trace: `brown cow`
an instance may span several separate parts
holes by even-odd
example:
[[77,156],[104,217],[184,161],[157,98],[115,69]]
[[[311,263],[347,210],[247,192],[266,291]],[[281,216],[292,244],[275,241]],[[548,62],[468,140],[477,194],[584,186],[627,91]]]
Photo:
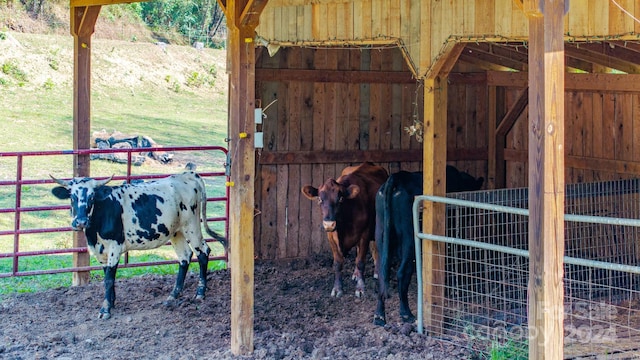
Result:
[[[360,297],[364,292],[364,284],[363,277],[366,258],[369,248],[369,242],[374,240],[375,222],[375,196],[380,186],[386,181],[388,174],[385,168],[366,162],[358,166],[346,167],[338,179],[327,179],[319,189],[307,184],[302,189],[302,193],[311,200],[317,200],[322,212],[324,229],[327,235],[334,259],[333,266],[335,278],[331,296],[339,298],[342,294],[342,278],[341,273],[344,262],[344,255],[357,245],[356,266],[352,277],[356,282],[356,289],[355,296]],[[375,252],[373,262],[377,261]]]

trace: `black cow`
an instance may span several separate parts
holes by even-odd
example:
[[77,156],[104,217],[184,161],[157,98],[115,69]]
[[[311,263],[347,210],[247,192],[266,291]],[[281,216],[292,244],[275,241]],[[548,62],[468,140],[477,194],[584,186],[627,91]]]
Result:
[[[410,282],[415,269],[415,247],[413,229],[412,207],[415,196],[423,194],[423,172],[411,172],[401,171],[391,175],[388,179],[380,188],[376,195],[376,221],[375,242],[377,247],[379,259],[379,287],[377,307],[374,317],[374,322],[377,326],[386,324],[385,311],[385,300],[388,296],[390,260],[395,255],[401,260],[397,271],[398,291],[400,302],[400,315],[403,322],[412,322],[416,320],[410,309],[408,302],[408,291]],[[447,165],[446,192],[470,191],[479,190],[485,180],[481,177],[477,179],[466,173],[458,171],[455,167]]]
[[103,266],[104,274],[105,298],[99,313],[99,318],[108,319],[115,300],[115,278],[120,256],[130,250],[140,250],[157,248],[171,241],[179,261],[179,269],[174,289],[168,297],[169,301],[177,298],[183,290],[184,281],[193,252],[195,250],[200,269],[196,299],[204,299],[206,288],[206,274],[210,250],[202,235],[201,222],[204,223],[207,233],[226,246],[226,239],[209,228],[206,221],[206,194],[204,182],[200,176],[191,170],[159,180],[111,187],[105,185],[112,179],[99,180],[91,178],[76,178],[66,181],[56,179],[51,176],[60,186],[52,189],[52,194],[60,199],[71,199],[72,228],[77,231],[85,231],[89,250]]

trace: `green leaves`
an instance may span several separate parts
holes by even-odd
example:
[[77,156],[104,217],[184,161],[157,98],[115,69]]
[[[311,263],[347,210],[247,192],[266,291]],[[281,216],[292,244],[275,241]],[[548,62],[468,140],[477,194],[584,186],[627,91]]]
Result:
[[215,36],[215,32],[219,29],[218,25],[224,16],[216,0],[160,0],[140,3],[140,16],[150,27],[167,31],[176,31],[188,39],[190,44],[197,42],[201,42],[207,46],[214,46],[210,39]]

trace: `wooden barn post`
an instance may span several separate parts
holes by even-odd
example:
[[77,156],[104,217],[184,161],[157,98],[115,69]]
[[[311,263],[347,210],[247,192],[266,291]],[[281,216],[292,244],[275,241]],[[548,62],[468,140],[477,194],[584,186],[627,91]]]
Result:
[[229,75],[229,150],[231,166],[230,182],[230,240],[229,261],[231,269],[231,352],[237,355],[252,353],[254,349],[253,339],[254,335],[254,219],[255,155],[254,144],[255,122],[254,118],[255,98],[255,49],[254,38],[260,15],[266,4],[267,0],[218,0],[225,13],[228,31],[227,64]]
[[[430,70],[424,81],[424,132],[423,155],[423,186],[424,194],[440,196],[444,196],[446,192],[447,116],[447,77],[458,58],[464,48],[464,43],[450,43]],[[424,240],[422,248],[424,309],[424,324],[428,331],[435,334],[441,334],[443,330],[443,316],[445,275],[445,253],[446,245],[440,242]],[[445,235],[445,205],[441,203],[425,202],[423,216],[423,232],[432,234]]]
[[529,19],[529,214],[529,229],[530,272],[528,290],[529,359],[563,359],[563,340],[564,336],[563,321],[564,312],[563,303],[564,206],[564,40],[564,23],[565,1],[551,0],[538,1],[526,0],[523,8]]
[[[70,27],[74,40],[74,67],[73,96],[73,150],[90,149],[90,108],[91,52],[91,39],[101,7],[100,5],[88,6],[75,6],[72,2],[70,10],[71,20]],[[74,155],[73,168],[73,177],[79,177],[90,176],[90,155]],[[90,265],[90,256],[88,252],[80,253],[73,252],[73,267],[85,267]],[[72,285],[83,285],[89,283],[90,272],[86,271],[73,272]],[[73,248],[87,247],[86,238],[83,231],[75,231],[73,235]]]

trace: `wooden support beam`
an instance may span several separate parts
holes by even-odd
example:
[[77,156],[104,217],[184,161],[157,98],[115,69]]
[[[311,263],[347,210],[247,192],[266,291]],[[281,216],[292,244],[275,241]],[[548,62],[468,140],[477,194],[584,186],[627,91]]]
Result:
[[527,107],[529,99],[529,92],[527,87],[520,95],[516,101],[512,106],[507,113],[500,122],[497,127],[496,132],[496,136],[506,136],[513,127],[518,119]]
[[410,72],[392,71],[355,71],[325,70],[276,69],[262,68],[256,70],[256,81],[279,81],[326,82],[357,84],[362,83],[368,84],[375,83],[408,84],[415,84],[417,81]]
[[504,172],[504,160],[502,160],[502,167],[499,166],[497,155],[497,143],[496,139],[497,121],[496,86],[488,86],[488,109],[487,113],[488,119],[488,143],[487,150],[488,154],[487,159],[488,164],[487,183],[487,189],[496,189],[496,182],[497,172],[500,171]]
[[[90,111],[91,107],[90,95],[91,91],[91,39],[100,10],[101,6],[70,7],[70,27],[74,40],[73,114],[73,150],[89,149],[91,144],[91,115]],[[73,177],[90,177],[90,155],[74,155],[73,164]],[[74,267],[84,267],[90,265],[90,253],[74,253],[72,255]],[[90,273],[86,272],[73,272],[72,279],[73,286],[89,284]],[[73,248],[87,247],[87,242],[83,231],[73,233]]]
[[[415,149],[403,150],[400,149],[396,150],[381,150],[371,151],[361,150],[336,150],[314,151],[262,151],[259,157],[259,165],[314,164],[334,164],[338,163],[357,164],[366,161],[377,163],[404,162],[419,162],[423,161],[423,152],[419,149]],[[447,150],[447,161],[455,161],[486,160],[488,156],[486,148],[476,148],[472,149],[455,149]]]
[[[629,74],[640,74],[640,64],[638,63],[637,54],[629,51],[625,52],[620,51],[616,54],[608,45],[598,44],[578,44],[566,43],[566,50],[568,55],[573,58],[601,65],[610,68],[622,71]],[[602,50],[600,52],[594,51],[597,49],[596,46],[600,46]]]
[[323,151],[262,151],[259,157],[259,165],[266,165],[306,164],[333,164],[338,163],[357,164],[366,161],[370,161],[376,163],[385,163],[398,161],[409,162],[418,162],[422,161],[422,150],[388,150],[384,151],[380,150],[373,151],[359,150],[325,150]]
[[[637,177],[640,176],[640,162],[623,160],[618,160],[598,158],[582,156],[565,155],[565,165],[567,169],[580,169],[598,172],[609,172],[619,174],[629,174]],[[522,162],[523,163],[528,161],[528,151],[522,150],[506,149],[504,153],[504,157],[506,161]]]
[[[446,128],[447,84],[446,79],[436,76],[425,79],[424,112],[423,177],[423,193],[429,195],[444,196],[446,192]],[[424,240],[422,248],[423,280],[424,321],[425,327],[431,334],[442,334],[444,328],[443,317],[444,295],[444,280],[446,245],[437,241]],[[424,206],[423,219],[423,232],[433,234],[444,235],[445,227],[445,205],[440,203],[426,202]]]
[[544,0],[514,0],[516,4],[522,9],[526,16],[531,17],[541,17],[544,10]]
[[505,49],[498,46],[493,47],[491,44],[484,43],[483,45],[468,45],[462,55],[467,62],[474,63],[476,58],[479,62],[492,63],[508,69],[514,69],[518,71],[527,71],[527,54],[520,54],[515,51],[501,51]]
[[227,0],[217,0],[218,3],[222,11],[222,12],[226,14],[227,12],[226,7],[227,9]]
[[[433,64],[424,81],[424,132],[423,155],[423,194],[442,196],[446,195],[447,111],[447,77],[464,48],[464,44],[459,43],[448,45],[437,62]],[[444,303],[445,265],[446,245],[440,242],[425,240],[422,246],[422,257],[424,322],[425,326],[430,333],[437,334],[442,334],[444,329],[443,310]],[[426,202],[424,206],[423,219],[423,232],[432,234],[445,235],[445,205],[441,203]]]
[[[586,74],[564,73],[564,78],[565,90],[587,91],[600,92],[621,92],[638,93],[640,90],[637,85],[640,81],[640,74],[610,74],[598,73]],[[502,72],[488,71],[486,74],[486,81],[489,86],[511,87],[527,87],[529,74],[525,72],[520,73],[512,72]]]
[[511,107],[496,127],[495,136],[496,149],[495,150],[495,162],[494,185],[498,188],[506,187],[506,171],[505,154],[507,139],[507,135],[513,127],[524,111],[527,107],[529,99],[528,96],[528,88],[525,88],[516,101]]
[[260,15],[268,2],[268,0],[249,0],[245,6],[240,16],[239,20],[239,24],[244,27],[255,29],[259,24]]
[[563,326],[564,306],[563,271],[564,237],[564,97],[565,86],[564,67],[564,47],[563,36],[565,3],[557,0],[540,0],[542,16],[529,15],[529,197],[529,240],[530,262],[528,297],[529,359],[563,359],[563,348],[564,330]]
[[243,25],[242,12],[247,8],[248,0],[227,0],[225,13],[227,21],[228,33],[227,59],[229,72],[229,123],[228,130],[230,162],[230,215],[229,224],[230,236],[229,263],[231,270],[231,348],[232,354],[239,355],[252,353],[254,349],[254,253],[255,159],[254,141],[255,127],[254,119],[255,99],[255,46],[254,41],[255,27]]

